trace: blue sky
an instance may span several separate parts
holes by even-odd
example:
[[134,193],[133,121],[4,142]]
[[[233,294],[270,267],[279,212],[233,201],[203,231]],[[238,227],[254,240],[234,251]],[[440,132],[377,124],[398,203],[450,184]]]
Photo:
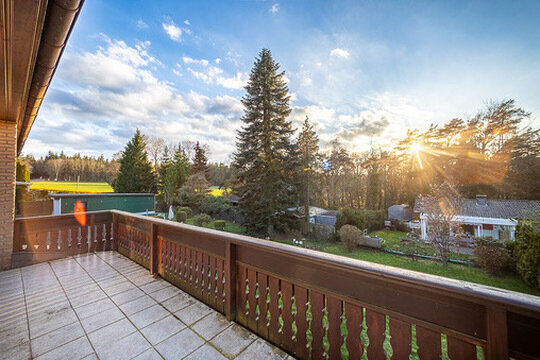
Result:
[[171,144],[184,140],[198,140],[209,145],[211,160],[228,161],[234,148],[235,132],[241,125],[243,87],[256,56],[263,46],[269,48],[286,73],[292,98],[291,120],[298,126],[307,114],[317,126],[322,146],[337,136],[351,151],[363,151],[372,144],[385,147],[404,135],[407,128],[427,128],[430,123],[442,124],[453,117],[471,117],[490,100],[515,99],[518,105],[534,114],[526,125],[537,127],[540,108],[540,2],[464,1],[259,1],[128,1],[92,0],[85,3],[49,91],[23,151],[39,156],[50,150],[110,156],[122,149],[137,127],[147,135],[163,137]]

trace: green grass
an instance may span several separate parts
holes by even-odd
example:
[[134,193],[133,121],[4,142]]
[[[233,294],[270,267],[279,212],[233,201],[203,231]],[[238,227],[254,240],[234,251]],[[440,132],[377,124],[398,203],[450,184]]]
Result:
[[[242,226],[238,224],[226,221],[225,231],[228,232],[239,234],[241,234],[245,233],[246,229]],[[212,222],[203,226],[203,227],[213,229],[215,229],[214,225],[214,221],[212,221]],[[191,225],[195,225],[193,221],[193,218],[188,218],[185,223]]]
[[83,193],[104,193],[115,192],[112,188],[108,183],[102,182],[79,182],[78,187],[76,182],[48,181],[37,181],[31,183],[30,190],[44,190],[54,192],[61,191]]
[[[335,243],[310,241],[308,240],[303,244],[307,247],[333,254],[395,267],[461,280],[505,289],[540,296],[540,292],[530,287],[525,283],[516,275],[493,276],[479,268],[475,267],[450,263],[446,268],[440,262],[436,261],[421,259],[416,259],[408,257],[365,248],[356,248],[353,252],[349,253],[344,245]],[[295,245],[290,241],[281,240],[280,242]]]
[[[407,253],[407,246],[412,243],[406,243],[401,241],[401,238],[406,237],[407,233],[399,231],[383,230],[379,230],[370,233],[369,236],[377,236],[384,239],[383,247],[390,250],[400,251]],[[419,255],[438,256],[435,246],[419,241],[414,244],[415,249]],[[471,262],[473,257],[472,255],[450,252],[450,259],[465,261]]]

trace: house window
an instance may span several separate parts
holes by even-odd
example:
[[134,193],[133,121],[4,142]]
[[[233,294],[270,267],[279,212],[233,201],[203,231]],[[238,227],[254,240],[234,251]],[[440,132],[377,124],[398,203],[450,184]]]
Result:
[[491,224],[483,224],[483,230],[493,230],[493,225]]

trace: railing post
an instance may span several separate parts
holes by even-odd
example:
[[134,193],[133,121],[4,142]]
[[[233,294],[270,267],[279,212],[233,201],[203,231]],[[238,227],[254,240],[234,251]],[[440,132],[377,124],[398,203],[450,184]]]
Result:
[[117,214],[113,214],[113,239],[112,250],[114,251],[118,251],[118,244],[119,236],[118,232],[119,226],[118,227],[119,215]]
[[507,360],[509,358],[508,339],[507,314],[504,309],[488,306],[486,310],[487,346],[487,353],[486,360],[496,360],[503,359]]
[[225,285],[226,287],[225,308],[225,312],[227,320],[231,321],[235,321],[236,317],[236,284],[237,280],[236,271],[236,245],[230,242],[227,242],[226,247],[226,256],[225,273],[226,281]]
[[96,244],[94,235],[95,229],[94,231],[95,221],[95,215],[91,213],[90,218],[89,224],[90,228],[90,235],[88,241],[89,241],[88,252],[95,252],[96,250]]
[[149,269],[150,267],[150,272],[155,278],[158,274],[159,261],[158,256],[160,252],[158,237],[158,230],[157,225],[152,223],[150,230],[150,262]]

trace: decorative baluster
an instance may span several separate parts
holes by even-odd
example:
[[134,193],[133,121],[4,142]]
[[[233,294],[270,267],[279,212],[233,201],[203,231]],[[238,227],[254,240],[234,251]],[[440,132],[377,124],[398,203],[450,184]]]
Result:
[[49,250],[50,250],[51,240],[51,236],[50,231],[47,232],[46,243],[46,249]]
[[87,237],[86,241],[88,249],[89,250],[90,250],[92,242],[92,233],[91,226],[87,226]]
[[68,235],[67,240],[68,244],[68,248],[71,248],[72,246],[72,239],[71,228],[69,228],[68,231]]
[[98,240],[98,225],[93,225],[94,235],[94,243],[97,244]]
[[61,250],[61,244],[62,240],[61,233],[61,229],[58,230],[57,246],[57,250]]
[[37,232],[35,236],[35,241],[33,246],[36,251],[39,247],[39,235]]
[[80,248],[82,244],[82,236],[81,227],[78,227],[77,236],[77,247],[79,247]]

